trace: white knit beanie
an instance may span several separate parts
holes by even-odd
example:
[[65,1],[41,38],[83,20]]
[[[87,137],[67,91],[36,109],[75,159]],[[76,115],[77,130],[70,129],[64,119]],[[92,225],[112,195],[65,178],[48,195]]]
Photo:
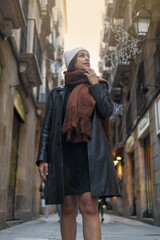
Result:
[[72,60],[76,55],[79,51],[83,50],[88,52],[85,48],[81,47],[77,47],[79,48],[75,48],[71,50],[64,52],[64,56],[66,67],[67,69],[69,65]]

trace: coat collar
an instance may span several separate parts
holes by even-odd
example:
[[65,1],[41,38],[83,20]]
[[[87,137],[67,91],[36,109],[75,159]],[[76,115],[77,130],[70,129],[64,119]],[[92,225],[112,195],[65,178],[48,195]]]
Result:
[[60,85],[62,86],[57,87],[57,93],[61,95],[63,100],[64,100],[64,98],[67,88],[65,85]]

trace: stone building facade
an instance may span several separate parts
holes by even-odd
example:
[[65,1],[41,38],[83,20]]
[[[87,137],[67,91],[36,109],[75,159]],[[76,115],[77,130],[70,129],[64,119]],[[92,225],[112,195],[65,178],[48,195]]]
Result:
[[[121,208],[121,214],[146,222],[160,226],[160,161],[160,66],[160,2],[156,0],[152,1],[148,1],[108,0],[104,14],[105,18],[105,22],[100,51],[101,55],[101,71],[104,77],[108,78],[110,85],[111,93],[115,106],[115,114],[111,117],[112,137],[111,143],[113,156],[122,191]],[[148,32],[141,36],[136,33],[135,23],[136,15],[141,10],[145,12],[149,17],[150,22]],[[131,46],[132,40],[136,45]],[[135,56],[133,51],[136,51]],[[117,34],[119,30],[120,34]]]
[[[35,165],[40,130],[46,101],[48,93],[58,82],[62,60],[64,36],[66,29],[66,11],[65,0],[60,1],[48,0],[2,0],[0,3],[0,167],[0,229],[5,228],[9,221],[19,220],[25,221],[38,216],[40,212],[40,197],[39,188],[41,180]],[[58,62],[58,68],[59,72],[55,75],[50,63]]]

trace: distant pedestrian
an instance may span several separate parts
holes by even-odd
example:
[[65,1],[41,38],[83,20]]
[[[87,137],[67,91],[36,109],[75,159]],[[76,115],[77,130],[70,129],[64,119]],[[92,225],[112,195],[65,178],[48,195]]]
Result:
[[108,89],[108,81],[97,77],[96,73],[90,66],[90,54],[85,48],[79,47],[64,53],[64,57],[67,69],[65,73],[65,85],[53,89],[50,93],[47,105],[41,132],[37,162],[39,169],[40,175],[46,182],[46,204],[61,204],[61,230],[62,240],[76,240],[76,217],[78,205],[80,205],[80,210],[82,215],[84,239],[91,240],[101,240],[101,230],[98,209],[98,198],[109,196],[119,195],[119,188],[109,143],[108,144],[109,132],[109,118],[113,111],[113,106]]
[[50,205],[46,205],[45,202],[45,193],[44,195],[45,187],[45,183],[43,180],[39,188],[39,190],[41,193],[41,204],[42,212],[44,216],[42,219],[42,222],[46,222],[44,223],[48,222],[48,217],[50,209]]
[[57,210],[59,219],[60,222],[61,214],[61,205],[59,204],[55,205],[57,206]]
[[106,205],[105,198],[103,198],[99,200],[99,210],[101,218],[101,223],[103,223],[104,219],[104,210],[106,207]]

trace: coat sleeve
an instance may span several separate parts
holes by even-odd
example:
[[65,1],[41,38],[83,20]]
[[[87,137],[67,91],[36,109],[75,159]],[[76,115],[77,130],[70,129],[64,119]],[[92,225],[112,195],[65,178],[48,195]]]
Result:
[[52,90],[49,95],[45,111],[45,113],[42,126],[40,137],[38,151],[36,163],[37,167],[38,165],[39,167],[40,161],[46,161],[47,163],[47,152],[49,139],[51,126],[52,112],[53,103],[52,94]]
[[92,95],[94,98],[96,102],[96,107],[98,111],[100,118],[103,119],[109,118],[112,114],[113,110],[113,104],[109,93],[107,84],[103,83],[98,83],[89,87],[89,91]]

